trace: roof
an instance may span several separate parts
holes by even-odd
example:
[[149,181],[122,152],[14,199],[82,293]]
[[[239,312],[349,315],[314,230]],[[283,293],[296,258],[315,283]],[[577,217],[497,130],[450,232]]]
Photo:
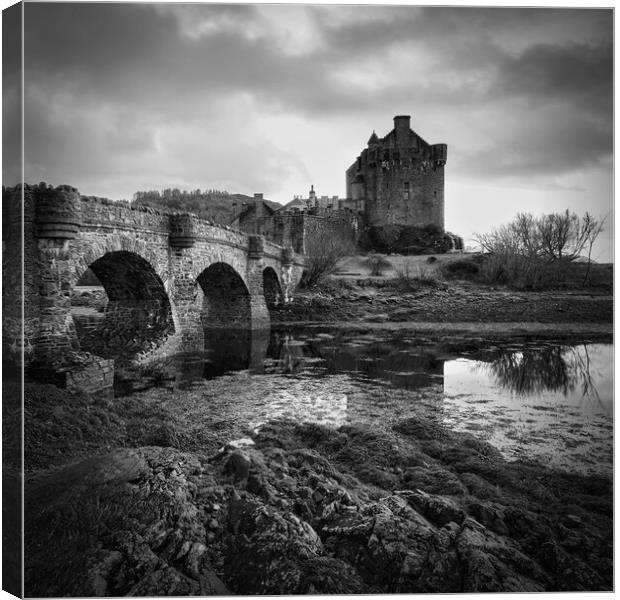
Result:
[[[239,204],[245,204],[245,207],[232,217],[231,224],[233,224],[243,217],[245,217],[255,210],[254,198],[240,194],[235,194],[235,198]],[[265,216],[270,216],[283,207],[278,203],[273,201],[262,199],[263,207]]]
[[298,198],[296,198],[280,208],[281,211],[293,209],[296,208],[305,209],[309,208],[305,200]]

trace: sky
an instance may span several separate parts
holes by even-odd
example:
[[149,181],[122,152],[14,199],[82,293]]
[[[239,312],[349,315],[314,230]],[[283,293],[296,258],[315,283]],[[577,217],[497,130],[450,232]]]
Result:
[[[394,115],[411,114],[411,127],[428,142],[448,144],[445,192],[446,228],[468,240],[510,220],[519,212],[537,214],[568,210],[607,218],[607,226],[597,245],[594,258],[612,260],[613,192],[613,15],[610,9],[557,9],[408,6],[45,3],[26,2],[24,51],[25,181],[77,186],[81,194],[130,199],[135,191],[170,187],[216,189],[248,194],[262,192],[267,198],[283,204],[314,187],[318,194],[345,197],[345,171],[363,149],[373,129],[382,137],[392,129]],[[6,78],[3,92],[5,145],[19,135],[19,92]],[[19,164],[4,160],[4,184],[20,181]]]

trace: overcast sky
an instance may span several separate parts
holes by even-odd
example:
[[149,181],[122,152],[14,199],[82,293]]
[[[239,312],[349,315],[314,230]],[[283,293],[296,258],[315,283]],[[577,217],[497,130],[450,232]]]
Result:
[[[84,194],[130,199],[135,191],[168,187],[221,189],[243,193],[263,192],[267,198],[284,203],[313,186],[319,195],[345,195],[345,170],[363,149],[373,129],[382,137],[392,129],[394,114],[411,114],[412,128],[430,143],[447,143],[446,190],[446,228],[467,238],[508,221],[520,210],[536,214],[567,209],[609,217],[605,239],[598,249],[600,259],[611,260],[612,212],[613,15],[611,10],[285,5],[78,4],[53,2],[25,4],[25,177],[27,182],[70,183]],[[16,110],[18,95],[4,89],[5,110]],[[19,181],[19,171],[6,166],[5,184]]]

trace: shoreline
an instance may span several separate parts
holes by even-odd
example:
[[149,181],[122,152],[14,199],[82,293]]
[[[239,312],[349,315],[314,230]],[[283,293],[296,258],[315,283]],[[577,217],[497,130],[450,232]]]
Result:
[[468,321],[460,322],[412,321],[390,322],[349,322],[337,321],[301,320],[299,321],[274,321],[270,328],[277,331],[289,329],[330,329],[377,332],[386,331],[406,331],[407,333],[468,334],[484,335],[486,337],[523,336],[541,338],[549,338],[567,336],[613,336],[613,323],[584,323],[562,322],[549,323],[527,322],[493,322],[489,323]]

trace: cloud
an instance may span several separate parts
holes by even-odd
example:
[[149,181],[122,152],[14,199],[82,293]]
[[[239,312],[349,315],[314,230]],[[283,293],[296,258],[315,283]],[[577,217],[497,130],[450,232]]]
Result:
[[611,42],[597,45],[570,43],[565,45],[537,44],[528,48],[518,57],[507,57],[501,63],[498,86],[503,94],[510,95],[517,95],[530,98],[532,102],[539,102],[548,99],[560,100],[573,103],[583,109],[600,111],[610,116],[613,97],[613,50]]
[[[603,168],[611,153],[612,11],[606,10],[524,9],[287,5],[28,3],[26,7],[26,135],[28,168],[33,177],[70,183],[78,179],[90,186],[121,190],[117,194],[127,195],[142,185],[230,186],[230,191],[276,190],[297,177],[303,190],[310,173],[345,171],[374,128],[387,134],[394,114],[413,113],[413,127],[429,142],[444,141],[450,146],[450,173],[459,178],[514,181],[527,176],[545,187],[572,169]],[[339,193],[342,175],[336,181],[319,185],[327,193]],[[289,141],[310,131],[322,132],[297,145]]]

